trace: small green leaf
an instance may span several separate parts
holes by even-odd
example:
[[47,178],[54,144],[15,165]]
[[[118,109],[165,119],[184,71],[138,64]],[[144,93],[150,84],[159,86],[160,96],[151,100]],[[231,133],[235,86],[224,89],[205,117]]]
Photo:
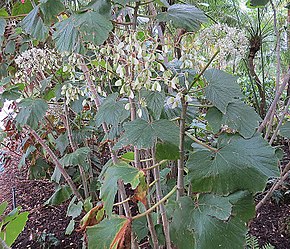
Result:
[[265,5],[267,5],[269,1],[270,0],[248,0],[246,4],[248,6],[246,7],[253,8],[258,8],[265,7]]
[[210,69],[206,71],[204,75],[208,83],[208,85],[205,90],[205,92],[207,99],[211,101],[222,113],[225,113],[227,107],[229,103],[234,101],[234,99],[241,98],[242,98],[242,94],[241,93],[240,88],[237,82],[237,77],[231,75],[225,72],[215,69]]
[[2,18],[0,18],[0,46],[1,48],[4,39],[4,35],[6,26],[6,20]]
[[20,24],[23,29],[26,33],[30,35],[34,38],[40,41],[44,41],[46,38],[48,34],[49,29],[44,24],[39,14],[39,6],[36,6],[22,21]]
[[141,181],[140,178],[145,178],[144,173],[145,172],[140,171],[136,168],[131,166],[128,164],[124,162],[120,162],[116,164],[108,167],[104,174],[104,181],[102,186],[100,190],[101,192],[101,199],[102,199],[104,203],[104,207],[107,212],[107,213],[110,217],[115,197],[116,194],[118,189],[117,184],[118,180],[123,180],[124,184],[126,184],[130,183],[133,190],[136,189]]
[[281,126],[279,134],[280,133],[283,137],[290,138],[290,123],[288,120],[286,123]]
[[45,115],[48,108],[47,102],[41,99],[36,99],[24,98],[19,104],[20,112],[17,114],[16,119],[17,123],[21,125],[22,126],[27,124],[28,125],[32,128],[34,129],[38,128],[38,123],[44,116]]
[[6,201],[0,204],[0,217],[6,209],[8,205],[8,202]]
[[132,228],[133,232],[135,232],[137,236],[138,240],[139,241],[140,241],[146,237],[148,235],[149,231],[147,223],[147,218],[144,216],[138,219],[134,220],[133,220],[132,224]]
[[79,148],[75,151],[71,153],[67,154],[63,157],[60,159],[60,163],[64,166],[68,166],[83,165],[85,164],[88,157],[88,155],[90,152],[90,148],[88,147],[81,147],[83,148]]
[[45,205],[58,205],[65,201],[69,199],[72,194],[72,191],[69,186],[65,185],[64,186],[60,186],[54,193],[45,203]]
[[202,11],[194,6],[189,4],[172,4],[167,10],[167,12],[161,13],[157,15],[157,19],[162,22],[166,22],[171,21],[175,27],[179,28],[183,28],[187,30],[188,31],[196,31],[200,28],[201,24],[207,21],[207,18],[203,11]]
[[134,160],[134,152],[127,152],[121,156],[121,159],[125,161],[129,161],[133,162]]
[[81,214],[83,205],[84,204],[80,201],[76,204],[74,203],[75,199],[74,197],[73,199],[69,205],[67,211],[67,216],[73,217],[71,218],[73,219],[77,217]]
[[18,236],[23,230],[28,219],[29,212],[25,212],[21,213],[14,219],[7,224],[5,228],[6,238],[5,243],[10,247],[14,242],[17,238]]
[[22,156],[20,160],[18,165],[18,169],[20,169],[26,164],[26,160],[30,155],[32,153],[37,149],[33,146],[29,146],[25,152]]
[[157,121],[160,117],[164,107],[165,96],[164,92],[146,91],[142,91],[140,96],[144,98],[148,108],[149,112],[153,117]]
[[177,126],[172,122],[168,120],[163,120],[163,119],[147,123],[149,122],[142,119],[136,119],[136,120],[129,122],[124,125],[125,131],[124,135],[121,138],[119,142],[115,145],[114,150],[130,144],[138,147],[139,149],[152,147],[155,142],[158,138],[178,146],[179,144],[179,130]]
[[59,136],[56,140],[56,149],[59,150],[59,151],[62,156],[64,152],[69,144],[69,142],[68,137],[66,133],[60,135]]
[[23,14],[27,14],[33,10],[33,8],[31,2],[26,0],[23,4],[19,1],[18,1],[13,5],[12,12],[12,16],[22,15]]
[[66,235],[70,235],[73,231],[75,227],[75,222],[73,218],[72,221],[71,219],[66,229],[65,234]]

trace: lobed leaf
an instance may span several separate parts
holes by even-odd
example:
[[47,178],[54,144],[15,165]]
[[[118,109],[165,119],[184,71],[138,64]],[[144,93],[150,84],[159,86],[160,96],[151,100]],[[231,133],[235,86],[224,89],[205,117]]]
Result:
[[274,149],[270,147],[266,141],[259,135],[257,135],[247,140],[237,136],[233,137],[234,139],[227,140],[223,145],[224,147],[219,148],[217,152],[204,151],[204,150],[191,153],[187,165],[189,172],[189,178],[192,183],[192,188],[194,192],[212,192],[220,194],[228,194],[241,189],[247,190],[253,193],[263,190],[267,180],[270,177],[278,176],[277,160]]

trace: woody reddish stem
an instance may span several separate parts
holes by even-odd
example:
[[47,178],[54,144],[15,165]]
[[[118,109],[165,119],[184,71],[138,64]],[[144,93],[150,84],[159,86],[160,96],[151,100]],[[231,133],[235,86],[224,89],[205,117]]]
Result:
[[44,141],[36,132],[35,130],[26,125],[24,127],[36,140],[45,150],[51,158],[55,165],[59,170],[66,181],[72,190],[74,194],[78,199],[78,200],[83,202],[84,201],[82,197],[78,191],[76,186],[72,180],[59,161],[57,157],[47,144]]

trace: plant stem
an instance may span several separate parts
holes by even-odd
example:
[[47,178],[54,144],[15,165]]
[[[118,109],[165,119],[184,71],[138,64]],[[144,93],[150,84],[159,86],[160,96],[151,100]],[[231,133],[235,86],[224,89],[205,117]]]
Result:
[[36,140],[45,150],[51,158],[55,165],[59,170],[66,181],[72,190],[74,194],[78,199],[78,200],[83,202],[84,201],[82,197],[78,191],[74,183],[71,178],[65,170],[59,161],[57,157],[54,153],[41,137],[37,134],[35,130],[26,125],[24,127]]
[[213,55],[209,61],[199,74],[197,76],[194,80],[189,86],[187,91],[188,93],[196,82],[197,82],[207,69],[218,54],[219,54],[220,50],[219,50],[217,51],[216,51],[214,55]]
[[284,110],[277,126],[274,132],[274,133],[271,138],[269,143],[271,146],[274,141],[283,122],[285,116],[288,112],[288,111],[290,104],[290,98],[288,98],[288,100]]
[[177,186],[175,186],[168,194],[161,199],[155,204],[150,208],[143,213],[137,215],[133,217],[132,216],[132,220],[134,220],[142,217],[145,216],[153,211],[159,206],[163,205],[164,202],[172,196],[177,189]]
[[5,241],[0,238],[0,248],[3,249],[10,249],[10,248],[5,242]]
[[[64,103],[65,121],[65,125],[68,133],[68,137],[70,145],[74,153],[76,151],[78,147],[74,141],[73,140],[71,128],[69,122],[68,112],[68,108],[66,104]],[[85,199],[87,199],[89,196],[88,185],[85,172],[82,166],[80,165],[78,165],[79,170],[82,181],[82,184],[84,188]]]
[[185,128],[185,123],[187,108],[187,104],[185,100],[185,96],[183,95],[182,94],[181,99],[182,108],[179,126],[180,130],[179,133],[179,140],[180,138],[179,145],[179,151],[180,157],[178,161],[178,165],[177,182],[177,200],[184,195],[184,167],[185,153],[184,148]]
[[[160,213],[162,221],[164,235],[165,235],[166,244],[166,248],[169,249],[171,249],[171,242],[169,230],[169,223],[167,218],[166,213],[165,207],[163,203],[162,192],[161,187],[160,180],[156,182],[156,195],[157,203],[153,206],[152,207],[156,206],[156,207],[159,206]],[[159,167],[156,167],[153,169],[154,179],[160,179],[160,172]],[[158,164],[156,163],[155,152],[155,148],[152,148],[152,152],[153,164]],[[173,194],[175,190],[174,190],[169,197],[166,198],[168,198]],[[157,206],[156,205],[158,203],[159,203]]]
[[218,149],[212,147],[204,143],[193,136],[189,133],[187,132],[184,133],[195,142],[200,145],[216,153],[218,152]]
[[[99,96],[96,88],[91,78],[91,76],[88,68],[86,64],[85,63],[84,59],[80,54],[79,57],[81,64],[80,62],[80,67],[82,71],[87,82],[89,88],[92,94],[92,97],[97,109],[98,110],[99,110],[100,104]],[[127,199],[125,190],[124,185],[122,181],[118,181],[118,185],[120,196],[121,194],[122,200],[120,201]],[[117,157],[115,153],[112,149],[112,145],[111,141],[108,141],[108,145],[113,163],[116,164],[117,162]],[[130,209],[129,205],[126,201],[123,205],[126,213],[130,214]],[[105,134],[109,134],[109,130],[106,123],[102,123],[103,131],[104,129]]]
[[268,199],[269,198],[270,198],[275,190],[288,178],[290,167],[290,161],[285,167],[282,173],[281,174],[280,179],[276,181],[268,192],[264,197],[256,206],[256,212]]
[[143,169],[143,171],[147,171],[155,168],[159,166],[168,161],[169,160],[164,159],[166,160],[161,160],[160,162],[149,167]]

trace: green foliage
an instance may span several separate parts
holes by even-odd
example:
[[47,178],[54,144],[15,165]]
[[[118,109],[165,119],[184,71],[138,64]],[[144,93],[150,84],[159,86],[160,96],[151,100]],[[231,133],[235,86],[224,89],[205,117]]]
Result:
[[172,122],[168,120],[161,119],[153,122],[148,122],[142,119],[138,119],[124,124],[125,132],[124,134],[114,148],[117,149],[123,146],[129,145],[133,145],[138,147],[139,149],[144,148],[151,148],[158,138],[164,141],[177,145],[179,145],[179,134],[178,127]]
[[40,41],[44,41],[47,37],[49,31],[48,27],[45,26],[43,21],[41,17],[40,16],[39,7],[37,6],[22,20],[21,25],[21,26],[26,33],[30,35],[34,38]]
[[252,138],[246,140],[237,136],[233,136],[223,147],[219,148],[217,152],[204,151],[204,150],[191,153],[187,163],[187,166],[189,170],[189,177],[192,183],[192,190],[195,192],[212,192],[220,194],[228,194],[241,189],[249,190],[252,193],[262,191],[269,177],[278,176],[277,161],[274,151],[260,135],[257,135]]
[[179,28],[183,28],[188,31],[196,31],[200,28],[201,24],[207,21],[207,19],[204,13],[193,5],[185,4],[174,4],[169,7],[165,13],[160,13],[156,18],[160,21],[167,22],[171,21],[175,27]]
[[58,14],[65,10],[65,8],[61,1],[59,0],[42,0],[40,4],[40,9],[43,15],[43,20],[45,25],[49,25],[52,23],[57,22],[58,19],[57,18]]
[[206,116],[207,121],[208,119],[209,125],[214,129],[212,130],[216,133],[225,125],[234,130],[234,132],[238,132],[245,138],[250,138],[255,134],[255,130],[258,126],[261,119],[254,109],[248,106],[239,100],[235,102],[229,103],[226,109],[226,113],[224,114],[214,107],[210,108]]
[[86,161],[90,152],[90,148],[88,147],[82,147],[84,148],[79,148],[73,152],[65,155],[60,161],[63,166],[71,166],[82,165],[86,164]]
[[3,216],[3,212],[7,209],[8,203],[4,202],[0,204],[0,218],[1,216],[0,223],[0,237],[10,248],[19,235],[23,230],[28,219],[29,212],[25,212],[19,213],[20,209],[21,211],[21,206],[11,211],[7,216]]
[[282,125],[280,129],[280,133],[283,137],[290,138],[290,123],[288,120],[286,123]]
[[229,103],[234,101],[234,99],[239,98],[243,97],[242,96],[239,85],[238,85],[236,77],[227,73],[226,72],[215,69],[210,69],[206,71],[204,75],[207,81],[208,85],[205,90],[205,94],[208,100],[209,100],[224,114]]
[[6,25],[6,23],[5,19],[1,18],[0,19],[0,46],[2,46],[3,40],[4,36],[3,38],[4,34]]
[[[172,225],[173,233],[177,233],[175,242],[181,249],[186,248],[187,243],[196,246],[193,248],[216,248],[216,246],[223,248],[231,248],[233,244],[237,248],[244,248],[244,239],[247,229],[244,222],[254,215],[254,206],[251,196],[246,192],[238,192],[234,194],[226,197],[209,194],[200,195],[194,202],[188,197],[182,197],[177,203],[173,215]],[[234,212],[239,209],[243,209],[242,213]],[[225,240],[223,235],[227,235]],[[181,236],[185,241],[181,241]],[[195,241],[191,239],[195,237]],[[195,236],[190,236],[192,233]],[[184,235],[189,235],[188,238]]]
[[144,173],[145,172],[140,171],[136,168],[131,166],[128,164],[124,162],[120,162],[116,164],[109,166],[106,170],[104,174],[104,179],[103,184],[101,188],[101,197],[104,202],[104,207],[109,216],[111,216],[111,212],[113,207],[114,200],[118,189],[118,180],[121,180],[126,184],[130,183],[133,190],[137,188],[140,183],[145,181],[141,180],[145,178]]
[[130,114],[130,112],[125,109],[125,107],[126,101],[118,100],[117,99],[118,95],[119,94],[115,93],[108,96],[101,105],[97,113],[96,118],[96,125],[99,126],[103,123],[105,123],[116,127],[117,126],[128,118]]
[[27,125],[28,125],[32,128],[37,128],[38,126],[38,122],[43,118],[46,113],[48,106],[46,102],[44,100],[40,99],[35,99],[27,98],[22,100],[19,104],[19,106],[20,110],[16,117],[16,120],[18,124],[22,126]]
[[102,221],[98,224],[90,227],[87,229],[88,243],[88,247],[90,248],[101,249],[118,248],[117,246],[120,238],[117,237],[128,224],[129,222],[126,218],[122,218],[117,216],[114,216],[110,219],[106,219]]
[[71,197],[72,193],[72,191],[69,186],[65,185],[63,186],[59,186],[54,193],[45,203],[45,205],[58,205],[67,200]]

